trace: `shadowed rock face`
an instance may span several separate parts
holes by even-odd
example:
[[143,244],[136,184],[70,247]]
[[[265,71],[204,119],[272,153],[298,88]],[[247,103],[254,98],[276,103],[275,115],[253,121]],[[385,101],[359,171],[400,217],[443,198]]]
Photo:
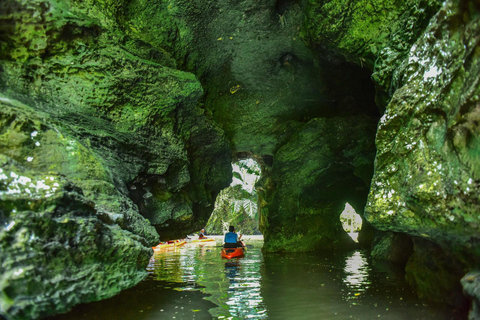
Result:
[[263,179],[260,189],[264,201],[261,211],[261,225],[265,238],[264,250],[275,251],[303,251],[315,249],[326,249],[352,247],[354,243],[343,230],[339,217],[346,203],[350,203],[361,211],[365,203],[365,197],[368,192],[374,154],[373,138],[375,134],[376,121],[364,116],[346,118],[320,118],[311,120],[283,146],[276,153],[273,165]]
[[[235,152],[243,156],[248,155],[260,160],[263,165],[260,198],[261,215],[260,226],[265,236],[265,251],[304,251],[319,247],[350,246],[351,242],[341,227],[339,216],[347,200],[354,202],[358,211],[363,211],[372,174],[375,151],[374,140],[377,122],[380,116],[374,101],[375,92],[368,70],[345,61],[343,57],[319,47],[309,48],[301,38],[305,8],[300,1],[219,1],[199,8],[204,18],[203,23],[192,29],[195,39],[192,43],[196,56],[190,59],[206,91],[205,107],[209,116],[223,128]],[[193,5],[183,9],[183,16],[188,25],[193,25],[195,20]],[[297,243],[303,237],[302,246]]]

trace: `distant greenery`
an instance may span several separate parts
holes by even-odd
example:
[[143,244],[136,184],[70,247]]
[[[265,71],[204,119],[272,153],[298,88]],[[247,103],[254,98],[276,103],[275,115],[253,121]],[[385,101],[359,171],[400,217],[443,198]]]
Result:
[[362,220],[360,216],[356,213],[354,209],[350,204],[346,203],[345,208],[341,215],[340,216],[340,220],[345,231],[351,233],[355,232],[359,232],[362,226]]
[[232,165],[233,171],[233,180],[230,186],[220,192],[215,203],[215,208],[209,220],[205,229],[208,234],[221,234],[228,229],[228,225],[234,225],[238,233],[246,234],[261,234],[258,228],[258,209],[257,204],[258,200],[257,193],[254,186],[261,173],[260,168],[255,161],[250,159],[246,160],[242,160]]

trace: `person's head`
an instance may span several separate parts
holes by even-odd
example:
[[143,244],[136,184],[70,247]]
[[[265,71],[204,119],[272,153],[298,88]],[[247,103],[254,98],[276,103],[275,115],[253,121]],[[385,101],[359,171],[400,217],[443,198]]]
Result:
[[234,226],[229,226],[229,232],[234,232],[235,230]]
[[206,230],[202,229],[201,228],[201,232],[204,232]]

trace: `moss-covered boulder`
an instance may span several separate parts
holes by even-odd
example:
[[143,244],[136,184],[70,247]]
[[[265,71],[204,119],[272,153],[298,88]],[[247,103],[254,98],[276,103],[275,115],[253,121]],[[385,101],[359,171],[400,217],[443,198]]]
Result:
[[411,46],[422,33],[427,26],[431,17],[437,12],[443,2],[439,0],[404,0],[400,1],[392,0],[385,1],[369,0],[358,0],[339,1],[335,0],[321,1],[310,0],[306,2],[306,15],[302,28],[302,37],[312,46],[327,49],[343,56],[349,61],[368,68],[375,71],[372,76],[377,88],[377,102],[380,108],[384,108],[395,90],[392,86],[392,75],[403,59],[407,56]]
[[117,189],[110,173],[96,153],[89,147],[84,145],[45,114],[39,113],[17,101],[0,96],[0,197],[1,201],[0,216],[2,223],[0,238],[2,272],[0,278],[0,313],[11,319],[29,319],[66,311],[73,304],[110,297],[120,291],[137,283],[147,275],[144,269],[152,253],[149,247],[158,241],[158,234],[148,221],[141,216],[132,201]]
[[340,220],[340,214],[348,201],[360,214],[365,203],[373,168],[372,163],[375,153],[375,149],[372,137],[375,135],[376,120],[363,116],[346,118],[321,118],[312,120],[308,123],[283,146],[279,150],[275,155],[273,166],[266,171],[258,189],[261,203],[260,214],[260,226],[265,238],[264,249],[268,251],[306,251],[320,248],[353,247],[353,242],[343,229]]
[[[203,94],[202,86],[193,74],[173,69],[177,63],[171,45],[175,40],[159,34],[156,42],[148,43],[141,37],[127,36],[121,17],[126,5],[119,3],[40,0],[27,2],[11,0],[0,3],[0,104],[0,218],[2,226],[0,237],[2,272],[0,278],[0,313],[10,319],[30,319],[66,311],[74,304],[106,298],[141,281],[146,275],[145,269],[152,251],[150,247],[162,239],[182,237],[206,224],[218,192],[229,184],[231,177],[230,150],[221,130],[205,117],[198,103]],[[165,28],[175,28],[166,22]]]
[[[398,87],[380,122],[376,139],[377,151],[374,176],[365,213],[368,220],[378,229],[407,233],[436,243],[460,260],[467,270],[480,264],[479,227],[479,186],[480,180],[479,105],[480,87],[479,83],[480,65],[480,14],[478,1],[447,1],[433,19],[425,32],[412,47],[409,54],[395,74]],[[434,281],[416,285],[425,297],[434,295]]]

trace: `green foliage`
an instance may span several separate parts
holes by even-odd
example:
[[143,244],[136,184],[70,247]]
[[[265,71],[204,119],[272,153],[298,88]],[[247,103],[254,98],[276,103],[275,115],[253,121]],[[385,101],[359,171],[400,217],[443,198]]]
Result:
[[233,165],[234,169],[239,171],[233,171],[233,176],[238,179],[241,183],[232,182],[231,186],[221,191],[217,198],[214,210],[207,224],[206,229],[207,233],[222,234],[229,225],[234,225],[239,232],[245,234],[260,234],[258,227],[258,208],[257,204],[258,200],[257,193],[253,186],[260,174],[260,168],[253,160],[243,160]]
[[233,177],[234,177],[240,180],[240,181],[244,181],[243,180],[241,173],[234,171],[233,173]]

